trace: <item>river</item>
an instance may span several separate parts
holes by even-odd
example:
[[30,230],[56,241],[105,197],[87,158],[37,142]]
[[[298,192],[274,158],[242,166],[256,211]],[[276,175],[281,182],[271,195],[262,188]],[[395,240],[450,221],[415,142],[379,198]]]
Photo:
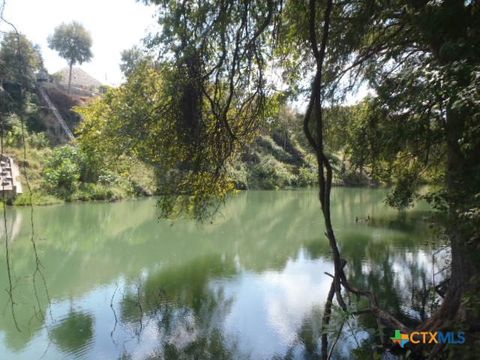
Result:
[[[322,313],[331,280],[324,272],[334,272],[315,190],[251,191],[241,193],[230,199],[211,222],[200,225],[188,220],[171,221],[159,220],[154,199],[108,203],[81,203],[33,208],[34,237],[40,263],[37,270],[31,239],[31,212],[29,208],[8,208],[6,216],[13,284],[14,313],[20,332],[15,328],[11,308],[5,257],[5,233],[3,225],[0,255],[0,359],[143,359],[147,358],[184,359],[292,359],[314,358],[319,351]],[[348,260],[347,275],[356,286],[374,288],[383,307],[404,318],[418,319],[429,314],[429,304],[433,294],[428,289],[442,264],[433,261],[436,250],[440,249],[431,225],[425,219],[430,210],[424,203],[402,214],[383,205],[385,190],[334,188],[332,196],[332,217],[343,256]],[[344,322],[334,354],[335,359],[358,357],[371,353],[379,341],[374,319],[367,315],[345,319],[341,312],[334,311],[332,338]],[[367,305],[352,298],[351,307],[361,308]]]

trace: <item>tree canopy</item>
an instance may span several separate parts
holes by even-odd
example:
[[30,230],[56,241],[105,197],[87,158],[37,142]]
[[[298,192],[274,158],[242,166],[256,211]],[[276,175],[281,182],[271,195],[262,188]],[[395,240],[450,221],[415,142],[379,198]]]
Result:
[[[233,142],[225,130],[219,130],[218,119],[212,115],[205,116],[198,134],[193,133],[182,124],[183,116],[179,109],[179,101],[174,78],[178,80],[178,71],[169,65],[153,66],[148,63],[141,63],[130,75],[126,84],[116,89],[111,89],[102,97],[91,102],[88,106],[76,109],[84,118],[78,130],[80,144],[87,153],[102,157],[106,163],[114,164],[119,156],[130,156],[138,158],[154,167],[157,174],[158,187],[160,191],[160,205],[163,215],[168,217],[187,213],[198,219],[206,219],[235,187],[224,168],[238,153],[239,143]],[[247,107],[235,123],[239,128],[251,116]],[[250,131],[241,136],[243,141],[256,135]],[[202,107],[209,106],[204,98]],[[234,116],[233,108],[228,116]]]
[[[178,1],[150,0],[161,8],[159,22],[164,31],[149,38],[149,46],[160,54],[158,64],[140,69],[124,86],[82,111],[87,120],[81,134],[81,142],[88,146],[94,143],[95,136],[105,135],[109,139],[129,139],[118,151],[140,149],[151,159],[155,159],[164,194],[162,206],[168,215],[173,209],[188,210],[194,208],[197,217],[226,195],[225,165],[254,134],[257,128],[268,119],[276,105],[290,95],[307,95],[309,100],[304,119],[305,134],[318,160],[319,197],[335,262],[335,273],[332,291],[341,307],[347,309],[339,287],[369,297],[375,314],[402,329],[406,327],[376,307],[373,294],[350,285],[345,275],[330,217],[331,159],[327,146],[342,149],[351,162],[363,168],[374,177],[395,185],[387,202],[402,209],[412,203],[417,188],[427,177],[441,188],[427,196],[447,211],[452,252],[452,265],[449,289],[440,311],[425,324],[430,329],[440,329],[448,324],[479,320],[474,309],[480,302],[474,295],[478,287],[480,232],[480,145],[479,140],[480,92],[480,3],[472,1],[352,1],[346,2],[324,1]],[[335,129],[335,107],[348,92],[363,84],[371,88],[373,95],[341,116],[350,128],[344,142],[327,140],[328,129]],[[272,79],[279,73],[288,90],[279,94]],[[116,125],[95,129],[100,118],[105,123],[112,118],[118,118]],[[152,83],[150,71],[155,73],[156,84]],[[146,128],[157,129],[152,133],[144,133]],[[464,306],[467,300],[477,305]],[[311,79],[310,87],[303,79]]]
[[0,45],[0,79],[4,81],[16,83],[26,88],[31,88],[35,81],[35,74],[42,66],[42,58],[39,49],[35,46],[22,34],[18,34],[15,32],[9,32],[4,35]]
[[59,55],[68,61],[69,65],[81,64],[84,62],[89,61],[92,57],[91,49],[92,41],[91,36],[81,24],[77,22],[73,22],[69,24],[64,23],[55,28],[53,35],[48,38],[50,48],[59,52]]
[[[341,117],[349,130],[345,137],[336,137],[335,149],[343,151],[345,156],[354,166],[366,171],[375,179],[395,186],[388,203],[401,208],[409,206],[415,197],[417,188],[428,179],[440,186],[440,191],[431,194],[438,204],[470,202],[479,191],[478,168],[478,113],[479,25],[477,3],[448,1],[435,3],[425,2],[404,5],[396,3],[377,4],[373,2],[353,1],[349,5],[332,3],[329,22],[329,43],[325,50],[322,74],[321,100],[333,104],[319,126],[308,116],[306,130],[316,145],[320,131],[328,131],[330,124],[340,133],[339,121]],[[159,21],[163,31],[148,38],[147,45],[159,54],[157,64],[143,67],[125,87],[139,90],[144,88],[138,77],[153,70],[162,80],[163,101],[169,109],[169,117],[154,115],[153,123],[169,124],[168,133],[179,145],[186,146],[189,154],[168,163],[176,169],[189,169],[191,176],[209,173],[218,179],[224,165],[242,145],[252,139],[256,129],[272,114],[272,109],[287,96],[307,94],[309,90],[303,79],[313,76],[320,48],[311,47],[311,43],[323,34],[325,4],[315,1],[308,3],[293,1],[240,1],[169,2],[157,0],[148,2],[161,6]],[[346,93],[362,84],[367,84],[375,95],[340,116],[334,105],[343,99]],[[184,182],[187,171],[180,171],[182,180],[175,181],[174,190],[184,194],[195,188],[196,180]],[[282,73],[283,82],[289,86],[285,92],[276,92],[272,73]],[[135,99],[150,103],[144,96],[148,91],[139,96],[138,92],[133,93],[129,101],[136,104]],[[476,212],[478,205],[471,204],[463,210]],[[334,137],[327,134],[326,145],[333,144]],[[447,160],[454,154],[458,157],[455,165]],[[124,128],[120,135],[129,136],[134,133]],[[138,53],[130,52],[124,56],[138,58]],[[137,122],[145,116],[132,114]],[[312,13],[317,21],[311,24]]]
[[122,51],[121,56],[120,69],[127,79],[142,62],[151,61],[151,59],[146,55],[142,49],[137,46],[133,46],[132,48]]
[[49,47],[54,50],[58,51],[59,55],[68,62],[70,70],[68,86],[70,90],[72,68],[76,63],[81,64],[89,61],[93,56],[91,51],[92,41],[90,34],[80,23],[73,21],[72,23],[68,24],[63,23],[55,28],[53,35],[48,38]]

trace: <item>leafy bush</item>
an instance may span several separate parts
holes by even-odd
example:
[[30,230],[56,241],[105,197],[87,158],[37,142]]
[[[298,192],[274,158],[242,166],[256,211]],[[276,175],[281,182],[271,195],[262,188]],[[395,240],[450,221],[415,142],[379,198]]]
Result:
[[234,164],[228,165],[227,170],[230,177],[235,184],[236,189],[242,190],[246,190],[249,188],[248,181],[248,170],[244,162],[237,161]]
[[5,141],[4,145],[15,148],[23,148],[24,139],[31,146],[38,149],[45,148],[49,146],[49,141],[45,134],[40,132],[33,132],[28,131],[28,123],[26,122],[22,125],[22,118],[15,114],[6,117],[6,120],[4,125],[6,132]]
[[262,159],[260,163],[255,165],[251,174],[250,175],[249,183],[253,183],[254,187],[266,189],[274,189],[283,188],[294,185],[295,181],[295,177],[284,164],[277,161],[271,156],[267,156]]
[[105,171],[104,173],[98,176],[98,182],[103,185],[113,185],[117,183],[118,181],[118,176],[112,172],[110,171]]
[[23,144],[23,137],[21,119],[16,115],[14,114],[7,117],[5,126],[7,131],[5,141],[5,145],[13,147],[21,147]]
[[93,159],[88,156],[78,148],[70,145],[65,145],[54,150],[51,156],[47,159],[44,171],[44,178],[47,186],[53,193],[67,197],[73,193],[77,187],[79,182],[95,182],[99,179],[100,165],[97,159]]
[[305,186],[311,186],[317,183],[317,172],[315,168],[309,167],[302,167],[300,168],[299,168],[296,182],[296,186],[304,187]]
[[45,133],[34,133],[30,135],[29,134],[28,140],[29,144],[33,147],[39,149],[45,148],[49,146],[50,142]]
[[100,184],[86,183],[82,183],[79,187],[73,196],[74,201],[75,200],[87,201],[92,200],[107,200],[112,201],[117,200],[123,197],[120,190],[107,186]]
[[51,192],[64,198],[69,198],[78,186],[78,182],[80,179],[80,157],[77,149],[69,145],[57,148],[53,152],[50,158],[48,158],[44,169],[44,178],[47,189]]

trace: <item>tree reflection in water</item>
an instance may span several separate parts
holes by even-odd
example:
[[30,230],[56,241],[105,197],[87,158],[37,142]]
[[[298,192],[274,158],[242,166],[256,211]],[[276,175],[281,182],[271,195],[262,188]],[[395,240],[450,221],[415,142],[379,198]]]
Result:
[[120,305],[120,320],[129,327],[136,336],[140,336],[142,332],[155,326],[155,332],[158,337],[158,346],[151,358],[178,359],[204,358],[209,359],[230,359],[235,351],[235,345],[227,341],[218,325],[220,320],[225,317],[231,304],[231,300],[226,299],[222,290],[212,291],[209,287],[210,279],[233,276],[236,272],[234,263],[223,258],[211,256],[196,260],[183,267],[170,269],[147,276],[146,280],[131,284],[124,295]]
[[[13,244],[15,274],[24,281],[18,282],[18,319],[24,331],[19,334],[8,316],[0,315],[0,345],[7,357],[35,355],[44,351],[50,338],[52,343],[46,357],[73,357],[78,353],[87,358],[130,356],[134,358],[259,358],[318,358],[321,354],[320,343],[325,300],[332,279],[324,273],[332,271],[330,248],[325,240],[317,203],[311,192],[248,192],[228,202],[216,222],[202,227],[189,222],[180,222],[173,226],[165,222],[158,222],[153,211],[153,201],[110,204],[90,204],[43,208],[38,210],[40,244],[53,306],[33,312],[34,297],[31,290],[31,252],[27,234],[21,231]],[[403,217],[381,207],[382,192],[356,189],[336,189],[334,207],[342,253],[348,261],[348,277],[358,286],[374,288],[384,308],[408,322],[415,322],[430,314],[435,305],[431,300],[436,298],[432,290],[432,254],[438,245],[426,242],[433,237],[428,226],[420,220],[425,214],[413,210]],[[351,358],[352,353],[369,358],[381,342],[374,319],[369,314],[347,318],[334,307],[328,332],[329,348],[339,337],[332,359]],[[77,337],[75,328],[83,328],[92,340],[68,341],[69,336]],[[364,309],[367,305],[351,297],[352,309]],[[354,223],[356,215],[371,218],[370,223]],[[0,304],[4,308],[7,299],[2,294]],[[0,272],[0,283],[5,284],[5,275]]]
[[[257,334],[247,335],[244,330],[251,327],[252,316],[246,312],[241,317],[237,317],[239,302],[245,301],[241,283],[246,276],[251,284],[258,280],[257,288],[269,286],[265,281],[255,278],[282,276],[288,272],[288,267],[310,262],[315,266],[315,276],[321,277],[322,289],[329,286],[331,279],[323,272],[331,268],[328,245],[315,239],[306,243],[296,259],[277,270],[250,274],[236,264],[233,257],[210,256],[198,259],[182,267],[167,269],[150,275],[144,280],[131,284],[120,305],[120,320],[129,326],[136,336],[149,329],[154,323],[158,344],[152,358],[178,359],[198,358],[203,359],[259,358],[268,353],[259,353],[251,341],[249,349],[244,340],[253,337],[263,338],[265,329],[256,326]],[[431,262],[431,252],[427,250],[413,250],[416,246],[399,231],[397,240],[372,242],[369,236],[361,236],[358,232],[344,232],[343,252],[349,260],[348,275],[353,283],[372,288],[379,294],[380,303],[393,314],[403,319],[406,323],[415,324],[433,311],[438,299],[432,289]],[[356,358],[371,358],[373,352],[382,352],[381,341],[374,318],[368,314],[345,314],[334,305],[329,326],[326,332],[330,351],[335,343],[332,359],[349,359],[353,353]],[[295,336],[287,336],[289,345],[282,349],[281,345],[266,358],[283,359],[321,359],[322,318],[324,313],[324,306],[320,295],[316,304],[308,304],[308,310],[301,315],[300,322],[294,324]],[[391,222],[391,227],[378,219],[367,226],[394,231],[403,223],[408,227],[423,227],[421,223],[401,218]],[[353,296],[349,300],[352,309],[363,310],[369,305]],[[280,301],[280,307],[286,312],[292,311],[288,304]],[[246,311],[255,313],[255,309],[251,306]],[[233,317],[236,325],[229,325]],[[261,301],[262,296],[257,296],[255,301]],[[263,319],[258,318],[259,322],[269,323]],[[301,283],[301,277],[293,280]],[[386,334],[393,329],[384,329]],[[299,271],[296,276],[304,276]],[[307,298],[299,301],[308,302]],[[325,296],[326,290],[320,292]]]
[[84,312],[71,309],[65,318],[61,320],[59,324],[54,326],[50,333],[50,335],[56,345],[64,352],[68,354],[81,354],[83,349],[87,348],[93,337],[93,319],[91,315]]

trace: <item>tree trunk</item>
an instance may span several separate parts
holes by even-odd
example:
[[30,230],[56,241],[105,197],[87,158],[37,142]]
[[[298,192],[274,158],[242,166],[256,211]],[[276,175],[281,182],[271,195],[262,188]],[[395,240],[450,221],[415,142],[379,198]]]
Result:
[[[446,135],[447,141],[447,189],[449,208],[448,234],[450,238],[452,255],[451,276],[447,292],[440,308],[428,321],[422,323],[418,328],[426,331],[447,330],[457,330],[469,331],[480,328],[478,308],[480,301],[479,283],[480,279],[480,254],[478,254],[480,226],[464,216],[465,212],[479,206],[474,194],[480,194],[480,181],[477,173],[480,169],[480,147],[472,150],[461,148],[464,132],[465,122],[471,114],[460,114],[450,109],[447,113]],[[409,329],[396,318],[379,308],[377,298],[373,292],[355,287],[349,283],[343,270],[344,261],[341,257],[331,222],[330,207],[330,196],[332,173],[330,162],[324,152],[323,140],[322,95],[322,70],[329,27],[332,0],[327,0],[325,11],[322,38],[319,49],[317,42],[315,24],[316,0],[309,0],[310,10],[309,29],[311,49],[316,61],[316,74],[313,82],[310,100],[304,118],[304,131],[307,139],[315,151],[318,163],[319,196],[326,228],[326,235],[329,241],[334,261],[335,273],[327,301],[324,323],[324,327],[328,326],[330,308],[334,295],[341,308],[347,310],[341,291],[341,287],[350,292],[367,297],[370,303],[370,310],[377,318],[381,335],[382,324],[408,333]],[[322,353],[324,359],[327,355],[327,336],[322,336]],[[316,125],[315,135],[310,131],[310,120]]]
[[74,63],[70,62],[69,67],[69,71],[68,88],[68,93],[70,96],[71,90],[71,84],[72,72],[73,64]]
[[444,300],[440,309],[426,324],[434,328],[446,328],[450,326],[466,326],[470,328],[476,328],[480,322],[479,314],[474,311],[480,302],[479,290],[480,270],[480,257],[478,249],[480,229],[480,225],[465,216],[465,212],[475,206],[474,194],[480,194],[480,186],[476,172],[480,167],[480,149],[466,150],[461,148],[461,140],[464,132],[465,122],[468,114],[462,114],[449,110],[447,114],[446,134],[447,138],[447,188],[449,211],[447,230],[451,245],[451,274]]

